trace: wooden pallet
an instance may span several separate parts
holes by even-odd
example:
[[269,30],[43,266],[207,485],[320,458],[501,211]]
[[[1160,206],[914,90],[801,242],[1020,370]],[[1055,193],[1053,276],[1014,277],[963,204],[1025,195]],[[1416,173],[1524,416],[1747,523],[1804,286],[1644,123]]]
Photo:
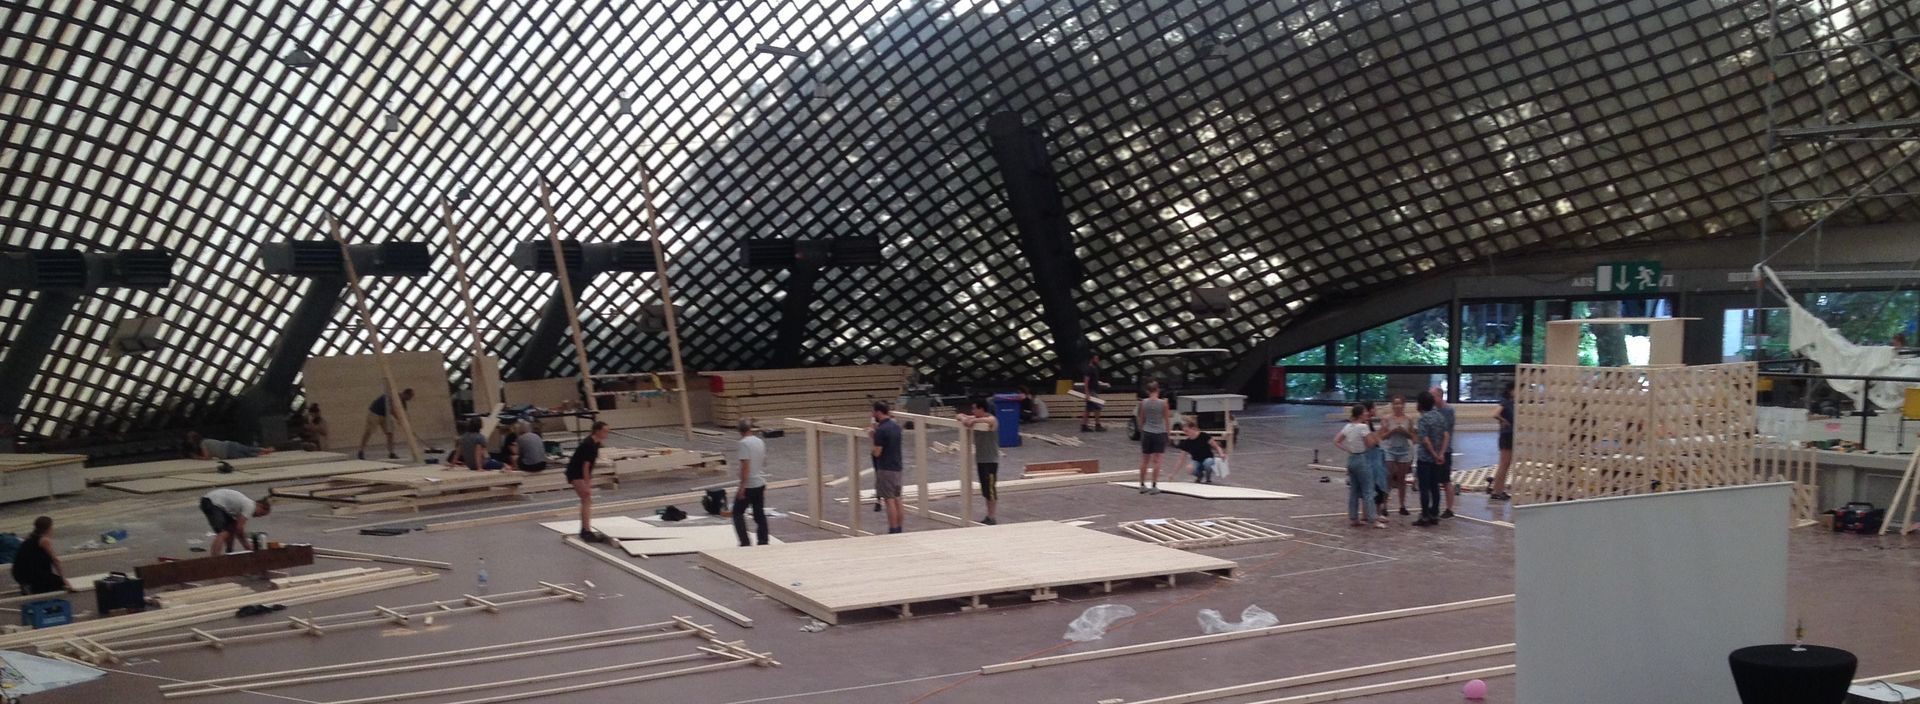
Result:
[[702,372],[714,382],[712,421],[727,426],[744,417],[751,417],[766,424],[788,416],[810,417],[828,414],[857,414],[868,410],[874,400],[894,401],[904,393],[907,376],[911,371],[908,367],[875,365],[825,368]]
[[701,554],[700,564],[825,622],[838,623],[842,615],[872,609],[892,609],[905,619],[916,604],[960,602],[965,609],[985,608],[987,596],[1016,594],[1033,601],[1055,599],[1061,587],[1089,586],[1110,591],[1115,583],[1136,579],[1161,580],[1172,586],[1181,574],[1208,573],[1230,577],[1237,563],[1148,544],[1120,536],[1048,521],[802,542]]
[[1219,518],[1189,520],[1175,519],[1149,519],[1118,524],[1121,530],[1140,539],[1165,547],[1186,550],[1229,546],[1291,539],[1293,535],[1274,530],[1249,519],[1225,517]]
[[[1077,423],[1086,401],[1082,397],[1059,394],[1036,395],[1048,408],[1050,420]],[[1100,418],[1107,421],[1118,420],[1123,421],[1134,416],[1138,403],[1138,398],[1131,392],[1110,392],[1105,396],[1101,397],[1106,403],[1099,413]]]

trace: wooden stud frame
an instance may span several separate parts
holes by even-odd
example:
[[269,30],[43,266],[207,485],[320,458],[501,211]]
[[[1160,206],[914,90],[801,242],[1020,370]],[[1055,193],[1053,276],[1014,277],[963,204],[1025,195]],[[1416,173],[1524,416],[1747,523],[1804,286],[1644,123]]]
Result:
[[1603,368],[1522,364],[1516,370],[1513,494],[1519,504],[1754,483],[1765,480],[1754,464],[1757,366],[1751,363],[1679,367],[1625,367]]

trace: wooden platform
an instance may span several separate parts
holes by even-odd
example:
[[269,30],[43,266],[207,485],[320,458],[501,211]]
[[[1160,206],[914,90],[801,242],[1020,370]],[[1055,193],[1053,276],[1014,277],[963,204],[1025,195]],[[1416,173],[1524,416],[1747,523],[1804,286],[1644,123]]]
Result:
[[[189,474],[216,472],[222,460],[177,459],[151,462],[125,464],[90,468],[85,471],[87,484],[94,484]],[[348,455],[334,452],[284,451],[251,458],[224,460],[236,470],[247,471],[301,465],[310,465],[348,460]]]
[[309,478],[347,475],[357,472],[375,472],[395,468],[391,463],[366,460],[351,460],[316,464],[271,467],[222,473],[212,470],[110,482],[103,485],[108,488],[138,494],[150,494],[174,491],[197,490],[205,491],[217,487]]
[[886,607],[908,617],[914,604],[959,600],[968,608],[982,608],[984,596],[1024,592],[1032,601],[1056,598],[1056,588],[1086,584],[1110,590],[1114,582],[1137,579],[1162,579],[1172,584],[1178,575],[1207,572],[1231,577],[1235,562],[1147,544],[1134,539],[1048,521],[827,540],[702,553],[700,564],[828,623],[837,623],[842,614]]

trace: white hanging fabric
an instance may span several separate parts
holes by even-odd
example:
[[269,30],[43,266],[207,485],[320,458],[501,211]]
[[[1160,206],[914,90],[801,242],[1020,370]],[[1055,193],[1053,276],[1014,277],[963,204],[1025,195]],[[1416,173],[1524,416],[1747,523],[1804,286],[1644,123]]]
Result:
[[[1789,352],[1809,358],[1821,366],[1821,373],[1833,375],[1920,377],[1920,359],[1898,357],[1892,346],[1855,344],[1801,306],[1770,269],[1763,266],[1761,270],[1765,278],[1788,304],[1790,315]],[[1916,384],[1891,382],[1873,382],[1865,394],[1866,400],[1883,409],[1900,408],[1904,401],[1905,389]],[[1855,380],[1827,380],[1828,385],[1851,400],[1857,408],[1862,407],[1864,382]]]

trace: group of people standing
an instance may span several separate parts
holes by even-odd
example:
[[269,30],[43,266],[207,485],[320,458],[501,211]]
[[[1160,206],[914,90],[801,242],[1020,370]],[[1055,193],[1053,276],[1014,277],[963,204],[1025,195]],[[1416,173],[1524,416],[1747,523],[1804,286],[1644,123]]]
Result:
[[[1387,527],[1389,488],[1398,493],[1400,515],[1410,515],[1406,498],[1406,481],[1411,470],[1416,485],[1421,514],[1412,525],[1431,526],[1452,517],[1459,486],[1451,478],[1455,443],[1456,412],[1438,387],[1415,395],[1417,416],[1407,415],[1405,396],[1392,396],[1389,414],[1377,417],[1371,401],[1350,406],[1348,423],[1335,435],[1334,446],[1346,453],[1349,490],[1347,512],[1351,526]],[[1513,384],[1506,385],[1498,414],[1501,461],[1492,483],[1490,499],[1506,500],[1505,477],[1511,458],[1514,421],[1512,396]]]

